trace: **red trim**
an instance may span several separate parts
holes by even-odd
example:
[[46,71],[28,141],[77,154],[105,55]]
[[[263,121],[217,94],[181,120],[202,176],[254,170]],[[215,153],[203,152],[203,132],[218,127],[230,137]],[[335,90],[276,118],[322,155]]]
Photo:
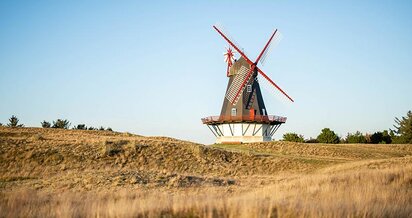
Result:
[[245,122],[266,123],[270,124],[271,123],[285,123],[287,118],[285,117],[278,116],[272,115],[254,115],[253,119],[249,116],[212,116],[204,118],[201,119],[204,125],[205,124],[213,124],[224,123]]

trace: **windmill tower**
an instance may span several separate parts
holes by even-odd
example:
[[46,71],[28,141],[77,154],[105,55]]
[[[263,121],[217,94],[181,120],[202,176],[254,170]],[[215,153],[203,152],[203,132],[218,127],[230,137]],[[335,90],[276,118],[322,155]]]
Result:
[[[254,62],[246,56],[239,46],[233,43],[234,41],[230,39],[223,33],[221,28],[214,26],[212,27],[230,44],[225,55],[225,61],[228,64],[226,73],[229,78],[228,84],[220,116],[213,116],[202,118],[202,122],[208,126],[208,127],[217,138],[216,143],[241,143],[270,141],[273,135],[281,125],[286,122],[286,117],[282,117],[273,115],[268,115],[263,99],[259,83],[259,79],[265,79],[292,102],[294,100],[288,95],[265,74],[256,64],[263,63],[266,58],[267,53],[271,44],[272,40],[277,38],[277,29],[273,33],[263,49]],[[233,47],[241,56],[238,60],[234,60],[234,51],[230,48]]]

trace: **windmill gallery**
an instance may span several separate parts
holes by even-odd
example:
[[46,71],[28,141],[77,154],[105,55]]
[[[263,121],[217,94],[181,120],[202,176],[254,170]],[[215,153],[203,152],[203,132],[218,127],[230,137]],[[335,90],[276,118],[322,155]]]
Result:
[[[263,63],[267,55],[272,42],[277,40],[279,35],[277,29],[273,33],[268,41],[254,62],[246,56],[242,49],[231,39],[223,31],[220,27],[212,26],[230,45],[225,54],[225,60],[227,63],[227,70],[226,74],[229,79],[223,104],[220,115],[206,117],[201,119],[216,137],[216,143],[242,143],[270,141],[280,125],[286,122],[286,117],[272,115],[268,115],[263,99],[259,83],[260,81],[265,80],[293,102],[294,100],[288,95],[263,72],[256,64]],[[234,57],[234,51],[230,48],[232,47],[241,55],[237,61]]]

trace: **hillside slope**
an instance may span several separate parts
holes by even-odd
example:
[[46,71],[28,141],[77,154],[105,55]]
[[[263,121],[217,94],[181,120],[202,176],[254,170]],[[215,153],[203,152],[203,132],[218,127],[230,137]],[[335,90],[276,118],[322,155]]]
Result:
[[[196,193],[194,201],[203,201],[203,196],[206,192],[209,199],[223,199],[225,205],[230,201],[239,201],[251,193],[259,193],[263,196],[269,195],[272,203],[285,201],[269,194],[273,191],[293,199],[301,193],[311,196],[313,193],[307,190],[316,190],[319,184],[329,184],[330,188],[337,190],[361,187],[354,174],[362,178],[362,184],[371,183],[377,189],[388,186],[387,193],[403,191],[402,198],[395,204],[409,204],[412,200],[408,191],[412,186],[412,174],[412,145],[311,144],[280,142],[256,143],[244,145],[216,145],[208,146],[166,137],[147,137],[125,133],[101,131],[49,129],[37,128],[14,128],[0,127],[0,194],[4,200],[0,202],[0,208],[12,215],[24,216],[24,211],[20,214],[13,214],[13,210],[22,210],[9,205],[18,205],[27,200],[18,196],[34,196],[38,200],[29,199],[28,205],[41,206],[43,201],[50,201],[54,193],[64,193],[64,199],[70,199],[71,204],[79,200],[79,196],[72,193],[83,193],[81,199],[89,199],[104,198],[115,193],[127,193],[114,198],[135,198],[143,195],[149,205],[148,196],[170,193],[174,196],[186,196],[173,204],[165,203],[164,209],[176,208],[179,201],[187,201],[188,193]],[[375,179],[382,177],[382,183],[374,185],[364,175]],[[103,202],[90,201],[89,205],[100,204],[116,204],[107,200]],[[346,196],[342,191],[342,199],[349,205],[351,196]],[[184,203],[184,211],[194,209],[189,203]],[[330,206],[319,197],[311,197],[326,205],[324,209]],[[159,212],[163,210],[149,207],[143,210]],[[253,201],[262,201],[260,197],[254,196]],[[90,212],[86,207],[80,215]],[[332,181],[344,181],[346,186]],[[239,202],[232,209],[236,212]],[[364,200],[377,201],[372,197]],[[129,208],[135,215],[140,213]],[[339,215],[354,215],[350,212]],[[164,196],[164,202],[171,197]],[[396,186],[390,185],[397,180]],[[299,200],[291,201],[293,205]],[[412,209],[401,214],[412,212]],[[124,203],[132,208],[135,206]],[[61,197],[55,202],[61,202]]]
[[101,131],[73,130],[30,128],[12,128],[0,127],[0,163],[1,187],[8,190],[22,186],[27,186],[39,189],[47,188],[69,190],[73,189],[86,190],[124,186],[144,185],[149,187],[166,185],[177,186],[181,185],[169,181],[190,176],[199,181],[217,179],[214,183],[219,184],[231,183],[244,177],[251,176],[268,176],[275,175],[281,172],[307,172],[333,165],[367,159],[384,159],[412,155],[412,146],[402,145],[345,145],[305,144],[281,142],[257,143],[246,145],[218,145],[210,147],[190,142],[164,137],[146,137],[124,133]]

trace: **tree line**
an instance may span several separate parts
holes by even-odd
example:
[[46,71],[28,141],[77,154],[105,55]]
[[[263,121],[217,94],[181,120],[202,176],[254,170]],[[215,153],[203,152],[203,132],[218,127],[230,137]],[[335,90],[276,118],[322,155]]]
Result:
[[[45,120],[41,122],[41,126],[44,128],[55,128],[66,129],[70,129],[71,123],[66,119],[56,119],[55,121],[49,122]],[[74,125],[71,129],[78,130],[93,130],[110,131],[114,131],[109,127],[105,128],[101,126],[97,128],[90,126],[88,127],[84,124],[76,124],[78,125]],[[6,124],[7,127],[17,128],[18,127],[24,127],[24,125],[20,123],[19,124],[20,120],[14,115],[12,115],[9,119],[9,123]],[[1,124],[0,122],[0,126],[3,126],[2,122]]]
[[305,139],[303,135],[295,133],[285,133],[282,140],[285,141],[297,142],[306,143],[329,143],[333,144],[342,143],[360,143],[383,144],[412,144],[412,112],[408,111],[406,116],[399,118],[395,117],[395,124],[393,125],[394,129],[385,130],[376,132],[372,134],[364,134],[358,131],[354,133],[348,133],[345,138],[339,136],[332,130],[328,128],[322,129],[319,135],[315,138]]

